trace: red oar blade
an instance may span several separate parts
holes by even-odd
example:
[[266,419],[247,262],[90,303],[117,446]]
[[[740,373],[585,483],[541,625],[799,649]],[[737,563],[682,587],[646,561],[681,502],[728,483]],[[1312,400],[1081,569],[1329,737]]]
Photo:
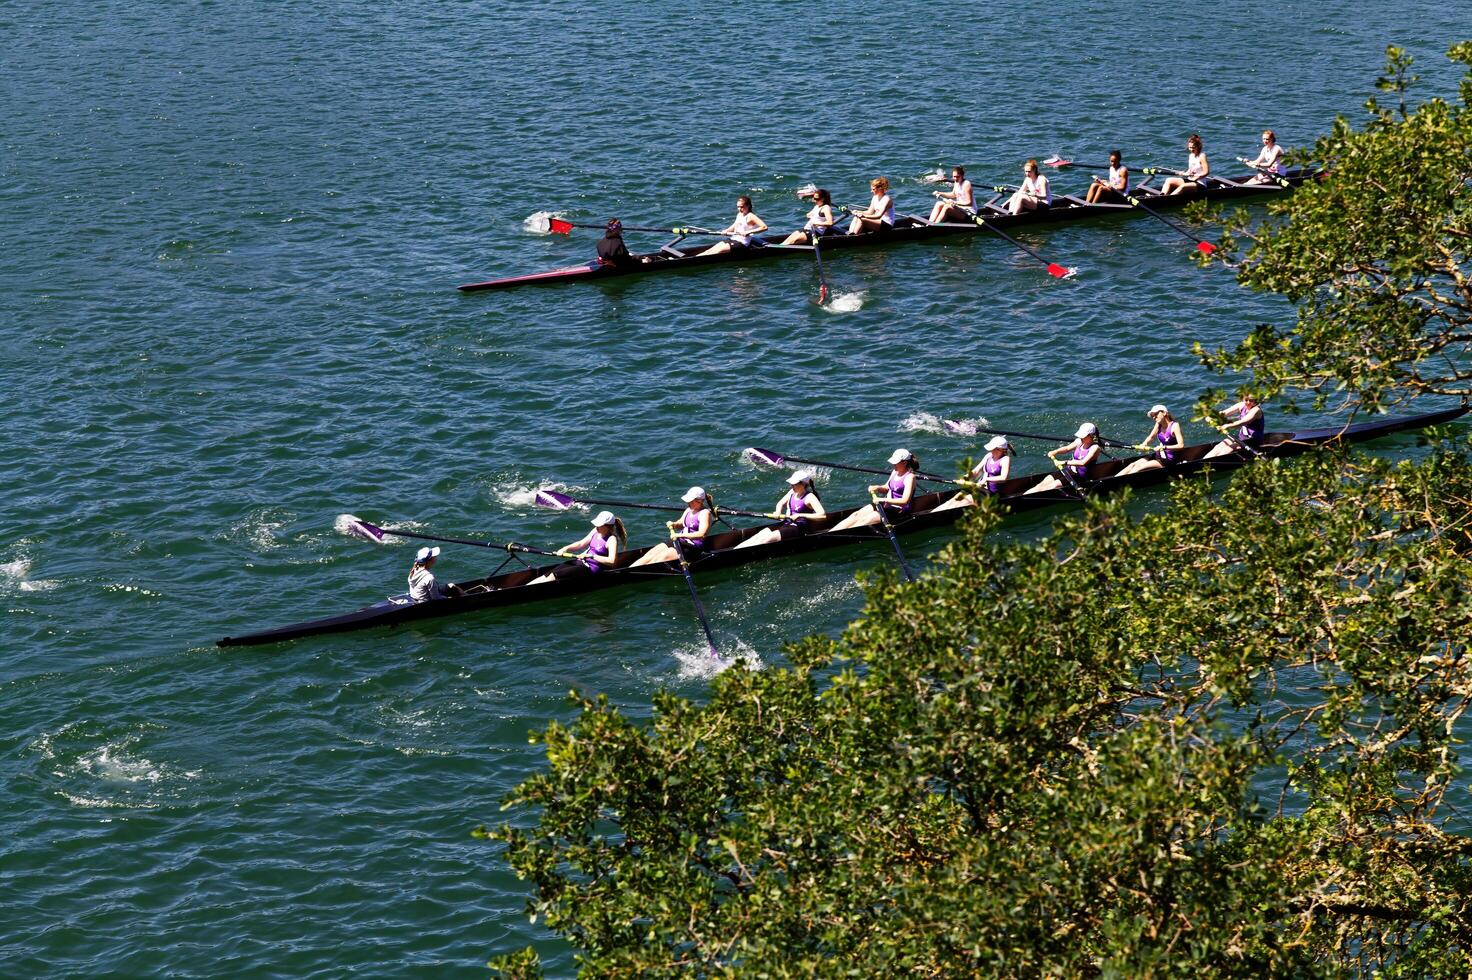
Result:
[[1071,274],[1072,270],[1056,263],[1048,263],[1047,268],[1049,274],[1057,278],[1068,278]]
[[755,463],[779,468],[785,464],[787,458],[782,455],[769,450],[753,447],[749,447],[743,451],[747,457]]
[[362,520],[353,515],[347,514],[340,519],[340,528],[351,534],[380,544],[384,543],[387,532],[382,528]]
[[1054,168],[1064,168],[1072,165],[1071,161],[1061,158],[1056,154],[1041,162],[1046,166]]
[[565,510],[577,505],[577,501],[570,496],[546,489],[539,489],[534,496],[534,503],[538,506],[560,510]]
[[1199,241],[1196,246],[1196,249],[1203,254],[1207,255],[1211,255],[1217,250],[1217,246],[1211,243],[1203,241]]
[[818,297],[818,305],[825,305],[829,298],[829,291],[828,287],[825,283],[820,286]]
[[550,218],[548,224],[548,231],[555,234],[569,235],[573,230],[575,226],[573,223],[557,218]]

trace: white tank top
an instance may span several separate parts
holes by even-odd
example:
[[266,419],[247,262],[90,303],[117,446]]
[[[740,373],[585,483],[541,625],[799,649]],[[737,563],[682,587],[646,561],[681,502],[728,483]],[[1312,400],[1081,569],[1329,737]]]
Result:
[[953,182],[953,192],[955,195],[955,202],[958,206],[970,208],[975,208],[974,191],[969,180],[960,182]]
[[893,225],[895,219],[894,206],[892,196],[888,195],[873,195],[871,199],[869,210],[873,211],[878,210],[887,198],[888,202],[880,216],[880,220],[887,224]]
[[741,235],[748,235],[754,232],[759,224],[759,219],[750,211],[739,213],[733,224],[736,234]]
[[807,223],[805,227],[809,231],[818,225],[820,219],[826,219],[826,224],[831,226],[832,222],[831,206],[819,204],[814,206],[807,215]]
[[1281,176],[1286,174],[1286,168],[1282,161],[1284,152],[1281,146],[1275,143],[1270,148],[1266,148],[1259,154],[1259,159],[1264,167]]
[[1123,192],[1127,190],[1122,176],[1126,168],[1109,166],[1109,186],[1114,189]]
[[1024,193],[1043,199],[1044,203],[1051,204],[1051,193],[1046,177],[1039,173],[1036,177],[1025,177],[1021,187]]
[[1204,152],[1199,154],[1189,154],[1188,159],[1187,177],[1192,179],[1201,177],[1205,171]]

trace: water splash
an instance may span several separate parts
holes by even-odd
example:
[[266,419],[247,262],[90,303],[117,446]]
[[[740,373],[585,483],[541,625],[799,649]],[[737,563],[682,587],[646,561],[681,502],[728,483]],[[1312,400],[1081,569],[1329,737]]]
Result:
[[61,583],[55,580],[31,580],[29,576],[33,561],[30,557],[23,557],[0,565],[0,594],[14,592],[32,592],[47,591],[59,587]]
[[976,436],[979,428],[990,424],[986,418],[962,419],[944,418],[929,412],[918,411],[905,418],[898,426],[899,432],[921,432],[962,437]]
[[537,490],[546,489],[573,496],[581,492],[582,488],[555,482],[549,482],[530,485],[517,482],[489,485],[486,489],[487,493],[503,507],[516,510],[541,510],[536,501]]
[[937,167],[936,169],[920,175],[916,178],[917,182],[925,184],[937,184],[946,182],[948,178],[946,172],[941,168]]
[[868,291],[853,291],[855,292],[835,293],[827,304],[820,307],[831,313],[850,313],[859,311],[863,307]]
[[[335,518],[333,527],[335,532],[355,539],[359,541],[368,540],[352,530],[352,526],[355,519],[354,515],[345,514],[340,514]],[[423,531],[426,526],[423,522],[413,521],[393,521],[394,526],[407,531]],[[393,534],[389,532],[381,543],[386,543],[395,538]]]
[[522,223],[523,230],[530,233],[547,235],[551,233],[551,217],[565,217],[561,212],[547,211],[538,211],[526,217]]
[[744,665],[746,669],[755,671],[764,669],[765,665],[754,649],[738,639],[729,650],[714,658],[703,645],[674,651],[672,655],[679,665],[678,677],[683,680],[709,680],[738,664]]

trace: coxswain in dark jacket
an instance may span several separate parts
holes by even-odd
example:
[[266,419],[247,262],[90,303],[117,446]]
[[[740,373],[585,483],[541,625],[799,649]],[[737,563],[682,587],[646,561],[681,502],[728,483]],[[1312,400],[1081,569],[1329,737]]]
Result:
[[599,260],[603,265],[623,266],[634,264],[637,260],[628,250],[622,238],[622,224],[617,218],[608,222],[605,235],[597,244],[596,253]]

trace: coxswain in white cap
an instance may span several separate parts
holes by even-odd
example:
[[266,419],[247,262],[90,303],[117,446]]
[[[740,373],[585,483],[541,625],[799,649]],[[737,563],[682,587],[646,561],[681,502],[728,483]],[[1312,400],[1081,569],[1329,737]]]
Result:
[[452,582],[442,586],[437,583],[431,570],[441,552],[440,547],[423,547],[418,550],[408,576],[409,596],[416,603],[458,595],[458,591]]

